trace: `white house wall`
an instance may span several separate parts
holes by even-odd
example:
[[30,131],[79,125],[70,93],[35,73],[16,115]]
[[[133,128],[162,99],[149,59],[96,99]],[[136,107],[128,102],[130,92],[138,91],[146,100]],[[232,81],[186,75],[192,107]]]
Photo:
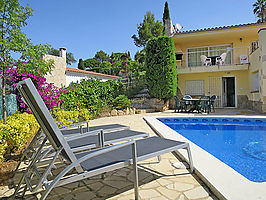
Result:
[[66,86],[70,86],[68,85],[72,82],[79,82],[83,79],[90,79],[88,78],[97,79],[101,79],[101,81],[106,82],[104,81],[113,80],[116,78],[112,78],[103,76],[88,74],[84,74],[75,72],[71,72],[67,71],[66,74]]

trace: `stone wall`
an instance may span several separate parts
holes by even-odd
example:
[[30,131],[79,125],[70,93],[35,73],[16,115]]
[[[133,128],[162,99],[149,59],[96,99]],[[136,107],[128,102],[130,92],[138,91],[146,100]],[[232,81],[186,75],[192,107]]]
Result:
[[156,99],[157,98],[152,98],[150,99],[146,99],[145,103],[151,107],[152,108],[156,110],[154,111],[158,111],[161,112],[165,111],[169,109],[169,101],[168,99],[165,103],[164,100]]
[[247,95],[238,95],[237,98],[237,102],[238,108],[243,109],[250,109],[257,112],[263,112],[263,104],[262,102],[249,100]]
[[66,60],[64,57],[60,57],[51,55],[45,55],[44,58],[46,60],[53,60],[54,62],[54,68],[51,73],[51,74],[46,75],[45,78],[46,78],[48,83],[54,83],[55,86],[60,87],[65,86],[66,84]]

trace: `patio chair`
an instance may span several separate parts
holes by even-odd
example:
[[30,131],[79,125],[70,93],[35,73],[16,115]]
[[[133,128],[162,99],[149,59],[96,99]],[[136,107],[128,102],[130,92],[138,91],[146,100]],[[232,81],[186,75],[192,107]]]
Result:
[[205,55],[201,55],[200,57],[202,64],[202,66],[208,66],[212,64],[211,59],[212,58],[209,58]]
[[182,99],[181,101],[177,96],[174,97],[176,105],[175,108],[175,113],[177,109],[179,113],[180,110],[182,113],[183,110],[186,111],[185,108],[185,103]]
[[210,111],[211,113],[211,108],[213,108],[214,113],[215,111],[215,106],[214,105],[217,99],[217,97],[218,96],[215,95],[211,96],[210,101]]
[[222,53],[220,57],[217,57],[216,62],[217,65],[224,65],[227,54],[228,53]]
[[185,99],[191,99],[193,98],[189,95],[185,95],[183,98],[185,106],[185,111],[187,112],[189,107],[191,107],[191,102],[188,100]]
[[[124,143],[107,147],[104,147],[104,139],[102,130],[98,137],[101,148],[76,153],[72,151],[68,143],[58,127],[44,103],[35,87],[30,79],[26,79],[18,84],[17,87],[23,98],[33,113],[45,135],[45,138],[39,147],[24,174],[21,178],[13,196],[14,199],[19,190],[22,183],[26,182],[22,196],[24,196],[25,193],[28,186],[31,192],[36,192],[43,186],[44,190],[41,196],[41,199],[45,199],[53,188],[81,180],[110,171],[121,168],[126,166],[133,165],[135,199],[139,199],[138,190],[138,178],[137,161],[141,161],[183,148],[187,150],[190,163],[190,168],[193,172],[193,165],[189,145],[188,143],[170,140],[158,137],[150,137],[136,141],[134,140]],[[54,156],[50,159],[48,164],[43,172],[38,169],[38,162],[44,158],[42,153],[46,151],[43,147],[47,141],[51,144],[51,148],[55,151]],[[52,170],[55,166],[55,159],[60,158],[68,165],[52,179],[48,179],[47,176],[52,173]]]
[[202,112],[203,110],[206,114],[206,111],[209,115],[211,107],[210,106],[210,97],[208,96],[202,96],[200,99],[200,104],[198,105],[199,109],[198,111]]

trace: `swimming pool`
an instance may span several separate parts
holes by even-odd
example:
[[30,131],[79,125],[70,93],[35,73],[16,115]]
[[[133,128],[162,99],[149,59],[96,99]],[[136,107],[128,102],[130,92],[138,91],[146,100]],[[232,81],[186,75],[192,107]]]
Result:
[[209,118],[199,117],[182,118],[158,118],[158,120],[165,124],[183,136],[211,154],[250,180],[256,182],[265,182],[266,180],[266,120],[257,118],[227,118],[207,117]]
[[[262,182],[263,177],[259,175],[259,180],[253,181],[250,180],[220,159],[208,152],[203,145],[202,147],[184,136],[179,131],[175,131],[167,125],[163,123],[164,119],[181,119],[188,124],[191,123],[202,125],[203,128],[205,123],[206,124],[216,123],[221,125],[233,123],[237,124],[236,127],[241,126],[246,130],[245,126],[247,122],[251,127],[256,126],[260,123],[264,126],[266,121],[266,116],[242,116],[238,115],[232,116],[227,116],[217,115],[213,116],[209,115],[201,116],[183,114],[185,115],[177,114],[154,116],[146,116],[143,118],[146,122],[154,131],[159,136],[165,138],[189,143],[192,155],[192,158],[196,175],[200,178],[219,199],[230,199],[239,200],[248,199],[261,200],[266,198],[266,182]],[[216,149],[221,150],[219,151],[225,150],[224,157],[231,153],[231,151],[227,151],[230,145],[242,143],[242,140],[247,140],[240,134],[233,134],[233,137],[229,133],[224,136],[213,132],[217,128],[205,128],[204,133],[198,133],[193,135],[200,138],[205,137],[204,134],[211,137],[211,141],[200,140],[203,144],[206,143]],[[258,144],[256,141],[249,140],[242,153],[245,152],[252,155],[247,156],[248,157],[258,156],[263,159],[265,158],[265,147],[266,135],[265,137],[265,130],[263,134],[264,147],[261,153],[261,147],[255,146],[253,145]],[[182,160],[189,162],[186,151],[180,150],[177,153]],[[227,146],[223,147],[214,144],[217,137],[224,142]],[[240,159],[238,157],[230,159],[239,164],[240,164]],[[257,167],[258,168],[265,169],[265,163],[263,167]],[[253,136],[255,132],[258,136],[257,131],[253,131]],[[251,139],[252,137],[248,136],[247,139]],[[243,168],[247,168],[244,164]]]

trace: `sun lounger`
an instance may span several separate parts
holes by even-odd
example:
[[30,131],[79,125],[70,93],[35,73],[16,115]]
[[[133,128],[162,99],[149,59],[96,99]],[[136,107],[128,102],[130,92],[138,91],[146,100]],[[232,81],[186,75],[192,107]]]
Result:
[[[135,140],[120,144],[106,147],[104,147],[103,140],[103,131],[98,135],[98,139],[100,148],[94,150],[90,150],[82,152],[74,152],[56,124],[32,82],[29,78],[19,83],[18,85],[18,89],[40,125],[45,135],[45,138],[42,142],[21,179],[17,187],[13,197],[15,197],[23,181],[26,183],[23,194],[24,196],[27,186],[33,192],[37,191],[44,185],[44,190],[40,199],[45,199],[52,189],[59,186],[81,180],[110,171],[121,168],[126,166],[133,165],[134,179],[135,199],[139,199],[138,190],[138,184],[137,161],[140,161],[161,155],[162,154],[175,151],[181,148],[187,149],[190,162],[190,167],[193,172],[193,167],[189,145],[188,143],[175,141],[156,137],[151,137],[135,141]],[[43,152],[47,151],[43,148],[47,140],[49,142],[54,152],[54,156],[50,160],[44,172],[40,172],[37,164],[43,157]],[[47,177],[55,166],[55,160],[58,158],[63,158],[66,162],[67,166],[53,179],[48,181]],[[32,181],[32,177],[37,178]],[[72,172],[74,168],[76,172]]]
[[[98,130],[91,131],[86,133],[80,134],[77,129],[73,129],[77,131],[76,132],[75,134],[70,134],[71,136],[66,138],[66,140],[72,151],[75,152],[91,149],[101,145],[99,141],[98,133],[99,134],[101,134],[102,129]],[[122,128],[122,130],[109,132],[105,133],[103,131],[103,146],[109,145],[120,142],[133,140],[135,139],[144,138],[150,136],[146,133],[127,129],[123,130]],[[25,161],[25,164],[29,163],[38,148],[41,144],[43,140],[45,138],[44,134],[41,134],[41,128],[34,137],[31,142],[25,150],[23,155],[20,160],[20,161],[17,166],[15,172],[17,171],[20,165],[23,160]],[[50,152],[47,151],[45,157]],[[104,127],[102,126],[94,126],[97,127]]]
[[[73,119],[71,120],[56,122],[58,124],[68,122],[72,122],[76,121],[78,122],[68,125],[59,127],[63,135],[68,138],[69,144],[73,151],[79,151],[97,147],[98,143],[98,137],[96,133],[100,134],[99,132],[102,130],[104,134],[104,145],[109,145],[114,143],[123,141],[127,141],[140,138],[146,137],[150,136],[147,133],[129,130],[131,127],[119,124],[112,124],[93,126],[89,126],[88,121],[84,122],[79,122],[79,119]],[[26,165],[29,162],[44,138],[44,134],[42,132],[40,128],[34,137],[31,142],[25,150],[24,153],[20,159],[20,161],[17,166],[15,172],[17,171],[22,161],[24,160]],[[80,137],[72,137],[76,135]],[[84,133],[86,135],[79,135]],[[82,125],[86,124],[85,127]]]

